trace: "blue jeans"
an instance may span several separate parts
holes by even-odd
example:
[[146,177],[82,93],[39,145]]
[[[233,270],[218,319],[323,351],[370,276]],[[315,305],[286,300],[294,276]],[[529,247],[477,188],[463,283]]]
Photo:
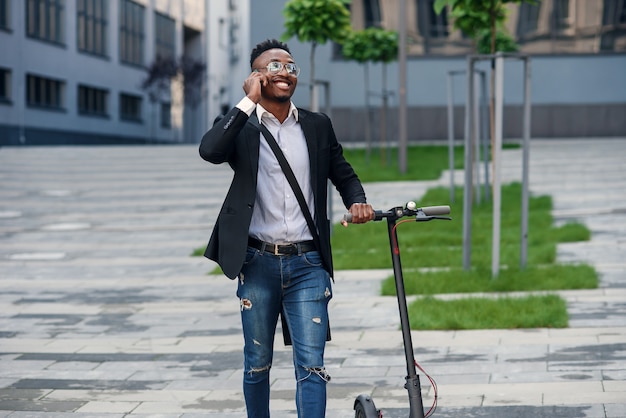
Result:
[[332,296],[330,275],[323,267],[320,254],[316,251],[286,256],[278,256],[248,247],[245,263],[239,276],[237,295],[240,300],[242,325],[244,337],[244,371],[243,386],[248,418],[269,418],[270,384],[270,369],[272,364],[274,339],[278,319],[281,311],[288,325],[293,346],[293,358],[296,381],[296,404],[299,418],[324,418],[326,406],[326,384],[330,379],[325,370],[323,359],[328,327],[328,303]]

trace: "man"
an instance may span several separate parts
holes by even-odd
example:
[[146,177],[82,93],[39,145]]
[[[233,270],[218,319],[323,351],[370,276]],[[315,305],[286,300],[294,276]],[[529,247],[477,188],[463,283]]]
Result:
[[[355,223],[363,223],[373,219],[373,209],[366,201],[365,193],[355,172],[346,160],[327,116],[295,107],[291,99],[297,85],[299,70],[287,45],[276,40],[265,40],[252,50],[250,61],[252,71],[242,85],[246,96],[203,136],[199,150],[202,158],[216,164],[227,162],[234,171],[233,180],[218,217],[205,253],[205,257],[218,262],[227,277],[238,280],[237,296],[240,300],[242,325],[244,337],[244,372],[243,387],[248,417],[259,418],[269,417],[270,382],[269,375],[272,362],[274,338],[278,319],[281,314],[293,345],[293,357],[296,380],[296,404],[299,417],[325,417],[326,385],[330,378],[325,369],[323,356],[329,329],[327,305],[331,297],[332,260],[329,222],[327,218],[327,179],[331,180],[339,192]],[[279,145],[294,173],[315,224],[318,245],[289,183],[260,128],[260,123],[268,129]]]

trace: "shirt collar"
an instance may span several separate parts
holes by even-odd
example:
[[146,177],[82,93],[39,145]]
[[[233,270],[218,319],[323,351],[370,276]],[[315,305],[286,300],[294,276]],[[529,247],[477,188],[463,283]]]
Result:
[[[261,104],[257,104],[256,109],[257,119],[258,117],[258,119],[260,123],[263,117],[264,116],[268,116],[274,118],[275,118],[275,116],[265,109]],[[295,106],[293,102],[290,102],[290,107],[288,115],[288,119],[292,114],[294,117],[296,122],[300,121],[299,120],[299,115],[297,107]]]

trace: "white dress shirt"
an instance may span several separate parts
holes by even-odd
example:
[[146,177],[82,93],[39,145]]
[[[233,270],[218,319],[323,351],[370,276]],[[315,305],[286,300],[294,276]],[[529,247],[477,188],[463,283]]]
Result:
[[[280,244],[310,240],[312,236],[309,229],[296,197],[283,172],[277,159],[262,133],[260,133],[260,143],[256,199],[249,231],[250,236],[269,243]],[[298,120],[298,110],[292,102],[288,116],[282,124],[276,117],[267,111],[259,104],[255,104],[245,96],[236,107],[245,112],[250,116],[255,109],[259,122],[266,126],[275,139],[290,165],[304,196],[312,216],[314,219],[313,195],[310,178],[310,163],[307,145],[304,135]]]

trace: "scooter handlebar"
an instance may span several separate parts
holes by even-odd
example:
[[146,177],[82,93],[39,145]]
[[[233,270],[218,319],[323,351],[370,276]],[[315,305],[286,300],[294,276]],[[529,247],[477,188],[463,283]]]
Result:
[[[421,208],[411,209],[409,208],[405,210],[404,216],[408,216],[415,215],[421,212],[426,216],[435,216],[446,215],[450,214],[450,206],[446,205],[441,205],[437,206],[426,206]],[[374,210],[375,215],[374,220],[378,221],[390,216],[395,213],[393,209],[392,211],[386,212],[379,210]],[[352,222],[352,213],[348,213],[343,216],[343,221],[350,223]]]
[[421,209],[424,214],[428,216],[446,215],[450,214],[450,206],[445,205],[442,205],[438,206],[432,206],[422,207]]

